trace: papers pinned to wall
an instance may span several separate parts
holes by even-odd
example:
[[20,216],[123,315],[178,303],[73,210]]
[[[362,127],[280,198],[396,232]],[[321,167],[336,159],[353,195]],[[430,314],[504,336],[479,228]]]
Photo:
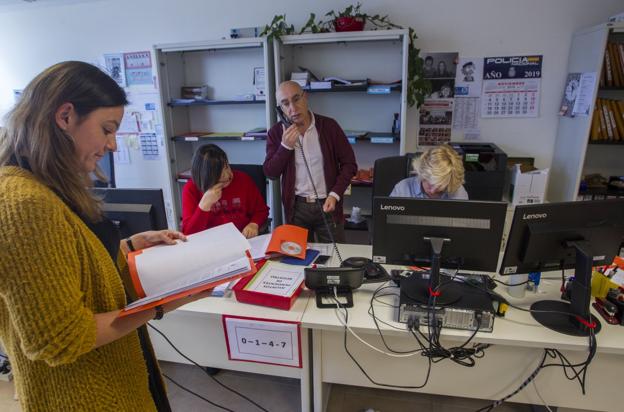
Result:
[[151,53],[150,51],[141,51],[139,52],[124,53],[125,72],[128,86],[139,85],[148,85],[153,84]]
[[588,116],[591,103],[596,82],[596,72],[589,72],[587,73],[569,73],[566,81],[559,115],[568,117],[581,116]]
[[104,56],[105,66],[111,78],[117,82],[120,87],[126,87],[125,67],[124,62],[124,55],[121,53],[117,53],[113,54],[105,54]]
[[483,69],[483,58],[461,57],[458,62],[455,80],[455,97],[480,97],[482,89]]

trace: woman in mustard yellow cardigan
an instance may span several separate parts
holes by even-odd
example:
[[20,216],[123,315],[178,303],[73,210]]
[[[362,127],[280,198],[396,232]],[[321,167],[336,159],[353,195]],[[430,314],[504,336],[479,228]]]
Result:
[[119,312],[135,294],[131,288],[123,288],[127,270],[125,256],[129,246],[138,249],[161,243],[173,243],[184,235],[174,231],[156,231],[140,233],[122,241],[109,220],[103,218],[99,202],[89,191],[90,174],[96,171],[97,160],[116,147],[115,135],[127,103],[125,92],[110,77],[94,66],[80,62],[63,62],[48,68],[31,81],[9,116],[0,143],[0,338],[10,358],[15,375],[15,383],[23,411],[166,411],[170,409],[144,323],[180,306],[207,295],[207,292],[124,318],[116,318]]

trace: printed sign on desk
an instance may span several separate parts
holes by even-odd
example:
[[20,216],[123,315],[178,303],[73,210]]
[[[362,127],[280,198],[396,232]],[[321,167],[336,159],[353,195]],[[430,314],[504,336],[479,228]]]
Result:
[[298,322],[276,321],[275,320],[223,315],[222,319],[229,359],[302,368],[300,336],[300,326]]

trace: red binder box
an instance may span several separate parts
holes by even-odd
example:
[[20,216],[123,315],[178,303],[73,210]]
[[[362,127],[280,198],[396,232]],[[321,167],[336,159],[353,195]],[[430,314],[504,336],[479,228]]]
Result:
[[236,300],[240,302],[276,308],[284,310],[290,310],[294,302],[301,293],[304,287],[304,282],[302,282],[291,296],[281,296],[265,293],[247,290],[244,289],[254,276],[252,275],[240,279],[233,288],[235,294]]

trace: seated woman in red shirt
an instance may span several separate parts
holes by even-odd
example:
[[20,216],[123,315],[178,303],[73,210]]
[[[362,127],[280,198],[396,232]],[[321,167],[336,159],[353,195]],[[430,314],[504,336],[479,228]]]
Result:
[[242,233],[247,239],[257,236],[260,227],[266,222],[269,209],[252,179],[245,173],[231,169],[225,151],[213,144],[207,144],[199,148],[194,155],[192,162],[192,177],[184,186],[182,196],[182,232],[187,235],[226,223],[232,222]]

